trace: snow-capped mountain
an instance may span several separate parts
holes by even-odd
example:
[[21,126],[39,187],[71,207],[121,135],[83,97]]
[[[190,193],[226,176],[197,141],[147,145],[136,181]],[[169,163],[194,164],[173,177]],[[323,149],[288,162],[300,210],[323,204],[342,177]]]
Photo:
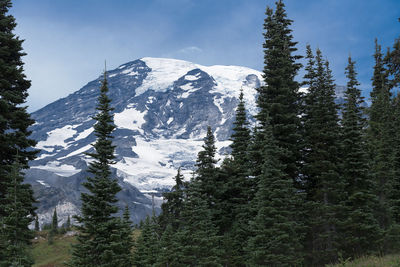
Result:
[[[122,65],[115,69],[107,72],[110,99],[114,108],[114,122],[117,127],[114,133],[114,143],[116,147],[116,163],[113,167],[123,189],[119,196],[121,207],[129,205],[133,221],[137,222],[151,212],[152,204],[149,190],[162,191],[171,187],[174,182],[173,177],[180,166],[189,179],[198,152],[201,148],[208,124],[214,130],[219,157],[223,157],[230,143],[229,138],[232,131],[232,124],[240,90],[243,89],[247,108],[252,115],[256,112],[256,88],[260,86],[262,79],[260,72],[249,68],[236,66],[204,66],[181,60],[157,58],[143,58]],[[37,159],[31,163],[31,169],[26,172],[27,181],[32,184],[40,203],[38,211],[42,222],[48,221],[55,207],[62,222],[66,220],[67,215],[78,213],[80,193],[85,190],[80,184],[86,177],[87,164],[91,159],[83,153],[92,151],[91,145],[95,140],[93,129],[95,109],[103,75],[72,94],[48,105],[32,114],[36,122],[32,127],[32,138],[38,141],[36,148],[41,150]],[[160,203],[160,195],[156,195],[157,207]]]
[[[180,166],[189,180],[198,152],[202,146],[207,126],[211,126],[215,134],[219,158],[223,158],[228,151],[234,116],[240,91],[242,87],[250,121],[256,112],[256,88],[261,85],[262,77],[260,72],[249,68],[237,66],[204,66],[181,60],[158,58],[143,58],[122,65],[115,69],[107,72],[110,99],[114,108],[114,122],[117,127],[114,133],[116,163],[113,167],[113,173],[123,189],[118,195],[121,210],[128,204],[131,214],[131,219],[136,223],[152,212],[153,203],[158,211],[162,200],[160,192],[167,190],[174,184],[173,178]],[[38,213],[41,223],[50,221],[55,207],[61,224],[65,222],[68,216],[79,213],[80,201],[80,193],[86,190],[81,185],[87,175],[86,170],[90,158],[83,152],[91,152],[95,137],[93,129],[95,111],[100,85],[105,76],[101,75],[74,93],[50,104],[31,115],[37,121],[32,127],[32,138],[38,141],[36,148],[41,150],[37,159],[31,163],[31,168],[26,173],[26,179],[33,187],[39,203]],[[344,87],[337,87],[338,103],[343,102]],[[151,202],[154,196],[155,203]]]

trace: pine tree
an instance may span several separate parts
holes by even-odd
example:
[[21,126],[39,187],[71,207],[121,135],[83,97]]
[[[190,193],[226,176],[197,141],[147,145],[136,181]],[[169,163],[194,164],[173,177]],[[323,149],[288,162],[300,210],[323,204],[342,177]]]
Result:
[[118,233],[119,235],[119,249],[117,258],[119,259],[115,260],[116,264],[117,262],[117,266],[132,266],[133,264],[133,259],[132,250],[134,246],[134,242],[132,236],[132,225],[131,227],[132,222],[130,220],[130,215],[129,211],[128,206],[126,206],[120,223],[121,223],[120,229]]
[[303,119],[304,131],[304,145],[305,149],[304,164],[302,171],[307,201],[308,230],[307,241],[307,265],[316,266],[335,261],[338,256],[338,244],[337,227],[339,214],[343,211],[342,206],[344,185],[339,173],[340,153],[339,149],[340,143],[338,116],[337,112],[338,108],[334,101],[335,97],[335,87],[327,61],[323,61],[321,51],[317,50],[315,60],[308,46],[308,59],[307,72],[305,79],[309,88],[308,93],[305,97],[305,103]]
[[288,19],[286,13],[283,1],[279,0],[276,3],[275,13],[272,9],[267,8],[264,26],[265,31],[264,35],[265,41],[263,45],[264,49],[264,65],[263,76],[266,85],[258,88],[258,94],[257,104],[260,110],[256,117],[261,124],[262,128],[268,123],[271,123],[273,135],[279,147],[285,148],[285,153],[280,154],[280,159],[285,167],[285,171],[296,183],[298,176],[298,166],[300,159],[300,138],[299,129],[300,125],[299,114],[299,97],[298,93],[299,83],[294,79],[301,65],[295,61],[301,57],[292,54],[298,50],[295,47],[297,43],[292,41],[291,28],[292,20]]
[[195,178],[201,185],[200,189],[206,198],[208,204],[211,205],[214,201],[216,186],[216,179],[217,169],[216,165],[217,161],[215,158],[216,150],[215,142],[215,138],[212,131],[210,126],[207,126],[207,133],[204,139],[203,149],[199,153],[196,161],[196,165]]
[[182,174],[181,173],[181,169],[179,168],[176,176],[175,177],[175,185],[171,189],[171,191],[163,194],[165,202],[161,205],[162,211],[161,215],[159,217],[159,221],[162,228],[165,229],[167,225],[171,225],[174,230],[178,229],[180,222],[180,213],[183,207],[184,196],[187,185]]
[[215,209],[219,211],[216,222],[219,231],[219,235],[223,236],[225,251],[224,256],[226,260],[225,265],[234,266],[240,266],[245,260],[243,246],[246,242],[248,237],[248,222],[251,217],[248,205],[251,199],[253,186],[249,176],[250,163],[249,150],[250,131],[248,128],[248,122],[246,116],[245,104],[243,98],[243,91],[241,90],[233,128],[233,133],[231,137],[232,142],[231,147],[232,149],[231,158],[226,158],[221,165],[220,171],[218,177],[219,188],[216,195],[217,200]]
[[393,86],[397,86],[400,82],[400,38],[397,38],[394,43],[393,48],[390,52],[386,58],[389,73],[393,76],[393,80],[391,81],[391,85]]
[[182,225],[175,235],[176,241],[180,246],[179,258],[176,261],[176,266],[221,266],[222,261],[223,249],[221,245],[221,239],[217,233],[217,228],[213,222],[212,211],[208,205],[206,196],[202,189],[199,181],[196,180],[189,184],[188,194],[182,214]]
[[33,260],[28,251],[34,233],[28,228],[30,223],[34,221],[35,213],[35,209],[32,204],[34,202],[33,193],[30,185],[22,183],[24,178],[21,172],[22,167],[17,156],[17,158],[11,167],[11,171],[8,177],[5,177],[8,182],[6,189],[6,193],[3,203],[7,203],[3,206],[6,216],[0,217],[0,237],[1,243],[4,247],[0,250],[0,266],[30,266],[33,264]]
[[[26,220],[24,219],[12,226],[6,224],[12,221],[11,216],[17,215],[20,216],[20,212],[25,213],[22,210],[18,211],[13,210],[9,197],[14,194],[14,187],[10,187],[15,181],[15,164],[19,166],[17,181],[21,184],[15,185],[18,190],[25,193],[16,195],[20,197],[24,196],[23,199],[17,199],[17,203],[23,203],[23,208],[31,207],[34,200],[28,193],[32,191],[28,185],[22,185],[23,181],[23,176],[19,174],[20,170],[28,168],[28,161],[34,159],[38,151],[31,148],[37,144],[34,140],[28,138],[31,133],[27,128],[34,123],[26,109],[25,102],[28,95],[27,91],[30,87],[30,83],[24,74],[22,58],[25,54],[22,49],[22,41],[13,32],[16,26],[15,18],[8,13],[12,5],[10,0],[2,0],[0,6],[0,88],[0,173],[0,259],[5,261],[9,259],[10,253],[24,253],[25,249],[23,244],[28,245],[25,226]],[[15,246],[8,244],[11,233],[5,232],[14,227],[21,227],[21,229],[14,229],[20,236],[21,249],[17,252]],[[23,214],[30,220],[34,218],[28,213]],[[26,262],[21,260],[21,265],[26,266]],[[19,254],[17,258],[23,258],[23,254]],[[18,154],[18,159],[14,156]],[[7,191],[12,189],[12,193]],[[31,215],[34,214],[33,209]]]
[[69,230],[71,229],[71,224],[70,215],[68,215],[66,225],[66,229]]
[[173,228],[171,224],[168,224],[160,239],[160,251],[158,255],[157,256],[157,266],[164,267],[180,266],[176,263],[178,257],[175,250],[177,249],[177,245],[175,241],[174,243],[174,237]]
[[56,234],[57,232],[58,234],[58,218],[56,209],[55,208],[53,214],[52,218],[52,222],[51,231]]
[[394,160],[393,139],[394,135],[392,123],[393,117],[390,88],[388,82],[387,70],[385,68],[383,58],[380,47],[376,41],[376,45],[374,57],[375,61],[374,71],[372,80],[371,105],[368,111],[369,115],[367,134],[368,140],[368,146],[370,161],[370,172],[376,185],[376,194],[378,198],[378,205],[376,209],[376,217],[381,228],[386,231],[389,229],[392,223],[392,217],[390,205],[390,196],[393,188],[394,174]]
[[242,176],[248,175],[248,163],[249,159],[248,152],[248,146],[250,138],[250,131],[248,127],[249,124],[247,120],[247,116],[245,106],[243,90],[241,89],[239,97],[239,101],[236,112],[235,120],[233,124],[233,133],[231,137],[232,144],[230,146],[232,150],[231,155],[239,169],[242,173],[239,174]]
[[81,211],[83,216],[75,216],[77,222],[81,224],[78,228],[80,232],[77,238],[78,242],[74,247],[73,253],[70,265],[75,266],[119,266],[120,252],[120,246],[119,233],[121,229],[120,219],[112,216],[119,210],[114,204],[117,202],[116,195],[121,189],[116,179],[111,177],[110,165],[114,163],[114,147],[112,144],[112,133],[115,127],[111,113],[113,109],[110,105],[111,100],[107,97],[108,88],[107,84],[106,73],[104,73],[104,79],[102,83],[97,109],[98,113],[93,117],[96,121],[94,128],[97,139],[94,145],[95,152],[87,154],[95,160],[89,164],[89,172],[92,174],[83,185],[90,193],[81,193],[82,205]]
[[284,172],[284,165],[280,162],[279,157],[283,149],[278,147],[277,143],[273,139],[271,127],[266,124],[264,131],[265,136],[264,153],[265,158],[261,174],[258,181],[258,189],[254,202],[255,207],[258,212],[255,218],[250,224],[250,231],[251,235],[246,248],[249,259],[248,260],[249,266],[299,266],[303,262],[301,241],[302,237],[302,228],[295,219],[297,216],[297,209],[301,200],[300,196],[294,187],[292,179]]
[[0,149],[0,217],[7,216],[4,209],[6,204],[4,199],[6,194],[7,185],[11,181],[7,181],[5,177],[9,177],[15,157],[18,153],[18,158],[20,166],[25,169],[28,168],[28,161],[33,160],[38,151],[31,148],[36,145],[36,141],[28,138],[31,132],[28,128],[34,123],[26,109],[27,108],[24,104],[28,95],[27,91],[31,84],[26,78],[24,74],[22,58],[25,54],[22,50],[22,41],[13,32],[16,26],[14,16],[7,14],[12,5],[10,0],[2,0],[0,3],[0,48],[1,52],[0,57]]
[[366,121],[364,117],[363,106],[363,101],[360,90],[356,87],[360,85],[356,79],[355,62],[349,57],[346,69],[346,75],[348,79],[345,95],[345,102],[342,114],[342,162],[341,167],[344,180],[345,178],[347,199],[344,204],[346,208],[345,216],[345,220],[342,225],[343,228],[341,242],[345,257],[358,257],[362,255],[377,251],[380,238],[380,231],[379,226],[374,217],[373,209],[376,205],[377,200],[373,190],[373,182],[369,174],[368,163],[368,158],[366,146],[365,130]]
[[36,214],[35,219],[35,230],[36,232],[40,231],[40,226],[38,217]]
[[156,227],[156,223],[154,218],[147,216],[145,221],[143,225],[141,233],[136,243],[133,262],[134,262],[135,266],[152,266],[156,263],[157,259],[157,255],[159,254],[159,242],[158,233],[155,231]]

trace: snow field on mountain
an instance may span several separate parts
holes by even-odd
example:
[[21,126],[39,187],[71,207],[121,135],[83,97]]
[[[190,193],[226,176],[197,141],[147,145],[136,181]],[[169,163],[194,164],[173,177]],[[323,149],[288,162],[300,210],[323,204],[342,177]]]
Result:
[[[206,128],[201,124],[195,125],[187,139],[178,139],[177,137],[185,133],[187,125],[179,125],[178,119],[174,114],[162,119],[165,123],[156,125],[148,133],[142,128],[146,122],[146,115],[154,111],[148,110],[141,111],[136,108],[141,103],[136,103],[134,99],[148,90],[153,90],[157,92],[166,92],[173,89],[174,82],[183,78],[186,82],[179,87],[185,92],[175,97],[180,98],[178,109],[182,109],[183,105],[190,105],[191,99],[185,100],[194,92],[203,88],[201,78],[209,84],[210,80],[199,72],[194,75],[186,74],[195,69],[199,69],[208,74],[214,81],[214,85],[209,92],[201,92],[205,94],[211,94],[213,103],[222,115],[218,115],[221,120],[214,125],[216,136],[221,129],[226,132],[225,127],[231,127],[226,123],[233,120],[234,112],[232,108],[232,98],[238,98],[242,87],[246,106],[250,114],[256,114],[256,88],[262,80],[261,72],[244,67],[234,66],[204,66],[181,60],[160,58],[151,58],[147,57],[140,59],[152,70],[143,75],[138,73],[143,69],[148,69],[141,63],[128,63],[120,66],[108,76],[118,82],[119,77],[125,79],[129,76],[140,76],[144,78],[140,85],[134,88],[132,101],[119,109],[123,111],[114,114],[114,122],[118,129],[126,129],[134,131],[133,136],[137,144],[131,150],[137,154],[138,158],[122,154],[117,157],[121,158],[113,167],[117,169],[117,174],[141,190],[148,190],[156,188],[170,188],[174,183],[173,178],[176,174],[178,168],[181,167],[186,179],[190,179],[193,168],[193,164],[203,144],[202,138],[206,135]],[[69,160],[76,155],[88,164],[92,159],[82,154],[92,148],[87,139],[93,132],[93,127],[82,129],[81,124],[70,123],[66,125],[58,124],[57,128],[48,130],[40,138],[37,147],[42,150],[40,166],[34,163],[32,167],[49,171],[65,177],[70,176],[82,170],[70,165],[77,159]],[[170,139],[164,139],[161,131],[165,131],[164,127],[172,124],[175,127]],[[216,145],[219,149],[229,147],[230,141],[216,140]],[[149,110],[148,104],[154,104],[158,101],[157,97],[149,96],[145,101],[145,107]],[[171,108],[172,103],[169,98],[165,106]],[[84,96],[86,92],[84,88],[78,92]],[[86,90],[92,91],[96,88],[90,87]],[[67,100],[70,105],[78,104]],[[219,153],[216,158],[224,158]],[[102,77],[98,79],[99,84]]]
[[33,168],[47,170],[52,172],[60,176],[67,177],[71,176],[81,171],[80,169],[76,169],[73,165],[63,164],[61,162],[57,161],[48,161],[46,165],[34,166],[30,167]]
[[138,111],[134,108],[126,108],[126,109],[119,113],[115,113],[114,116],[114,122],[117,127],[122,128],[139,131],[139,132],[143,134],[143,130],[141,128],[142,125],[146,122],[144,118],[145,114],[146,115],[147,111],[142,112]]
[[61,146],[65,148],[67,147],[68,143],[65,142],[65,140],[70,138],[74,136],[77,132],[74,128],[80,125],[66,125],[64,127],[50,131],[46,140],[45,141],[41,141],[37,143],[36,148],[39,149],[45,150],[49,152],[53,152],[55,148],[53,147],[57,146]]

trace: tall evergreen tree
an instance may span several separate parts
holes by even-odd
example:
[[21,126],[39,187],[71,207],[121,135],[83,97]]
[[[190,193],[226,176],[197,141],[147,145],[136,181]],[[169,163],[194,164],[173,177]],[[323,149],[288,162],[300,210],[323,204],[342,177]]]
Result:
[[118,230],[119,238],[119,249],[117,258],[119,258],[115,261],[117,262],[118,266],[132,266],[133,264],[133,257],[132,250],[134,246],[134,243],[132,235],[132,225],[131,227],[132,222],[130,220],[130,215],[128,206],[126,206],[122,217],[120,222],[121,224],[119,232]]
[[55,208],[53,213],[52,220],[51,231],[53,231],[55,233],[59,232],[58,231],[58,218],[56,208]]
[[314,58],[309,47],[308,48],[307,59],[308,57],[307,73],[305,77],[306,82],[309,88],[305,100],[304,114],[303,117],[305,147],[304,164],[302,172],[303,176],[307,202],[308,219],[307,252],[307,264],[311,266],[316,266],[335,261],[338,256],[338,238],[336,229],[337,227],[339,214],[342,210],[340,204],[343,200],[343,195],[344,185],[338,171],[340,162],[339,153],[340,140],[338,118],[338,108],[334,101],[335,97],[335,88],[328,62],[323,60],[321,51],[317,49],[316,58]]
[[161,205],[162,211],[161,215],[159,217],[159,221],[162,228],[165,229],[167,225],[171,225],[174,230],[178,229],[180,222],[180,214],[183,207],[184,196],[187,185],[182,174],[181,173],[181,169],[179,168],[176,176],[175,177],[175,185],[171,189],[171,191],[163,194],[165,202]]
[[344,204],[346,206],[345,219],[342,225],[343,228],[341,242],[345,257],[358,257],[362,255],[377,251],[380,238],[380,231],[379,226],[374,217],[373,209],[376,205],[377,200],[373,190],[373,182],[368,172],[368,158],[366,146],[365,129],[366,123],[363,110],[363,99],[360,91],[357,87],[360,85],[356,79],[355,62],[349,57],[346,69],[346,77],[348,78],[347,87],[345,94],[345,102],[342,114],[342,174],[346,184],[346,191],[347,197]]
[[237,165],[242,173],[240,175],[244,176],[248,175],[248,163],[249,159],[248,152],[248,146],[250,138],[250,132],[249,127],[248,129],[249,124],[247,120],[247,115],[245,107],[244,96],[242,88],[239,97],[239,102],[236,111],[235,120],[233,124],[233,133],[231,137],[232,144],[230,146],[232,150],[231,154],[235,162],[235,165]]
[[285,167],[285,173],[295,181],[297,181],[298,175],[298,166],[300,159],[300,138],[299,129],[300,125],[299,114],[299,100],[298,93],[299,83],[294,79],[301,65],[295,61],[301,57],[293,54],[297,51],[296,44],[293,40],[290,27],[293,21],[288,19],[286,13],[283,1],[279,0],[276,4],[275,12],[271,9],[267,7],[264,25],[265,32],[264,35],[265,41],[263,45],[264,49],[264,65],[263,76],[266,85],[258,88],[258,94],[257,104],[260,110],[256,117],[264,128],[267,123],[268,118],[272,127],[272,133],[279,147],[285,148],[285,153],[280,154],[280,159]]
[[219,234],[223,236],[225,251],[224,255],[226,259],[225,265],[234,266],[239,266],[245,262],[245,257],[243,247],[247,240],[248,236],[248,222],[251,217],[248,205],[252,197],[253,183],[255,179],[249,179],[250,163],[249,149],[250,131],[248,128],[243,91],[241,90],[239,97],[239,103],[237,107],[232,136],[231,137],[232,142],[231,146],[232,150],[231,157],[225,159],[221,166],[218,178],[218,187],[216,209],[219,213],[215,222],[219,230]]
[[[22,58],[25,54],[22,49],[22,42],[14,33],[16,23],[14,17],[8,13],[12,5],[10,0],[0,1],[0,115],[0,222],[0,235],[6,235],[0,237],[0,259],[8,260],[10,253],[23,253],[24,249],[12,252],[13,248],[8,242],[10,237],[6,231],[11,230],[9,223],[13,216],[23,214],[30,220],[32,219],[33,211],[31,215],[22,210],[16,211],[11,207],[12,203],[9,197],[15,193],[13,184],[17,181],[21,184],[14,186],[20,191],[24,191],[27,193],[16,195],[23,198],[16,201],[22,204],[24,209],[32,205],[33,197],[28,195],[32,192],[28,185],[22,185],[24,179],[20,173],[21,169],[28,169],[28,161],[34,159],[37,152],[31,148],[35,146],[36,142],[28,137],[32,133],[27,128],[34,123],[26,109],[25,103],[30,85],[24,74]],[[11,227],[19,234],[19,243],[27,245],[26,234],[26,220],[24,219]],[[15,165],[19,166],[17,179],[15,180]],[[15,155],[19,155],[17,164],[16,159]],[[30,204],[26,201],[32,201]],[[21,263],[25,267],[25,263]],[[14,227],[21,227],[20,229]]]
[[6,190],[8,182],[6,179],[11,171],[13,163],[15,160],[15,155],[19,155],[18,159],[19,163],[22,168],[28,168],[28,161],[33,160],[38,151],[31,148],[36,145],[36,141],[28,138],[31,132],[28,128],[34,123],[26,109],[27,108],[24,104],[28,95],[27,91],[31,84],[26,78],[24,74],[22,58],[25,54],[22,50],[22,41],[13,32],[16,26],[14,16],[7,14],[12,5],[10,0],[2,0],[0,3],[0,99],[0,190],[0,217],[7,216],[4,210]]
[[69,230],[71,229],[71,222],[70,215],[68,215],[66,225],[66,229]]
[[135,266],[144,266],[142,267],[153,266],[157,261],[157,256],[159,253],[159,239],[155,230],[155,222],[154,218],[147,216],[143,225],[141,233],[136,243],[134,255],[134,259],[133,259]]
[[254,202],[258,214],[250,224],[250,231],[251,235],[246,249],[249,256],[248,262],[250,266],[297,266],[301,265],[303,261],[301,240],[303,231],[301,225],[296,221],[297,213],[297,209],[301,200],[300,196],[294,187],[292,179],[284,172],[284,165],[280,162],[279,157],[283,149],[279,147],[273,138],[270,126],[266,125],[264,131],[265,136],[264,153],[265,158],[261,174],[258,181],[258,189]]
[[7,203],[3,207],[6,215],[1,217],[0,218],[0,242],[3,246],[0,251],[0,266],[30,266],[33,264],[33,260],[28,251],[34,233],[28,228],[30,223],[34,221],[35,213],[34,214],[35,209],[32,204],[34,202],[33,193],[30,185],[22,183],[24,178],[21,172],[22,167],[17,159],[11,167],[11,171],[6,179],[10,182],[7,185],[3,203]]
[[390,196],[393,188],[394,174],[394,163],[393,138],[394,136],[392,124],[393,118],[390,87],[388,83],[388,74],[385,68],[383,58],[380,47],[376,41],[376,45],[374,57],[375,61],[374,71],[372,80],[371,105],[368,111],[369,115],[367,135],[368,139],[368,146],[370,161],[370,172],[376,185],[376,194],[378,198],[378,205],[376,211],[376,215],[380,226],[383,230],[387,231],[392,223],[392,217],[390,205]]
[[40,228],[38,216],[36,214],[35,219],[35,230],[36,232],[40,231]]
[[95,153],[86,153],[95,160],[89,164],[89,172],[92,174],[83,185],[90,192],[81,194],[82,204],[82,216],[75,216],[77,222],[81,224],[78,228],[81,231],[77,238],[78,242],[74,247],[73,253],[70,265],[75,266],[123,266],[119,264],[121,256],[119,234],[121,227],[120,219],[112,216],[119,210],[114,204],[117,202],[116,195],[121,189],[116,179],[111,177],[110,165],[114,163],[114,147],[112,144],[112,133],[115,128],[113,121],[113,117],[111,113],[113,109],[110,105],[111,100],[107,96],[108,89],[106,75],[105,71],[99,97],[97,109],[98,113],[93,117],[96,121],[94,128],[97,139],[94,145]]
[[207,133],[204,139],[203,150],[199,151],[196,163],[195,179],[201,184],[201,188],[202,192],[206,198],[209,205],[213,202],[213,199],[215,195],[216,185],[216,181],[217,169],[216,165],[217,161],[215,158],[216,150],[215,142],[215,138],[212,131],[210,126],[207,126]]
[[398,95],[393,99],[393,123],[394,141],[393,145],[394,151],[394,165],[393,163],[394,171],[394,179],[391,192],[391,215],[395,224],[400,225],[400,94],[396,94]]
[[176,260],[176,266],[222,266],[222,262],[223,248],[221,243],[221,239],[218,235],[218,230],[213,221],[212,210],[208,205],[206,196],[199,181],[195,180],[189,186],[188,194],[186,199],[184,208],[182,211],[182,225],[175,235],[176,241],[180,246],[179,247],[180,251]]
[[158,255],[157,256],[157,263],[156,265],[161,267],[165,267],[180,266],[176,263],[178,257],[176,249],[177,251],[179,244],[174,243],[174,232],[173,228],[171,224],[168,224],[160,239],[160,251]]
[[212,218],[213,222],[221,219],[220,215],[221,211],[216,205],[218,204],[218,197],[220,196],[220,192],[218,192],[220,184],[219,178],[220,170],[216,165],[217,161],[215,158],[216,150],[215,142],[215,138],[210,126],[207,126],[207,133],[204,139],[203,149],[199,152],[197,157],[196,164],[197,169],[195,170],[193,179],[192,184],[196,183],[196,188],[202,196],[206,202],[211,213]]
[[389,73],[393,76],[392,85],[393,86],[397,86],[400,82],[400,37],[395,40],[392,51],[391,50],[389,54],[386,59],[388,63],[388,69]]

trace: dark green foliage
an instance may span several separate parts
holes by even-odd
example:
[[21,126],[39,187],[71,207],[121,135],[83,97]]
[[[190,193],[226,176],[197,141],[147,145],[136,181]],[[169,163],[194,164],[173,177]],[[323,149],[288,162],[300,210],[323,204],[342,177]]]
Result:
[[223,255],[223,248],[221,245],[221,239],[217,234],[217,229],[212,220],[212,211],[209,207],[206,200],[206,195],[202,191],[200,182],[196,180],[189,185],[188,194],[182,214],[182,225],[175,235],[175,239],[179,246],[179,253],[176,260],[176,266],[222,266],[221,256]]
[[164,267],[180,266],[175,262],[179,261],[177,259],[178,256],[177,253],[178,246],[181,244],[177,244],[174,240],[174,232],[173,228],[169,223],[166,228],[161,237],[160,244],[160,251],[158,255],[157,256],[157,266]]
[[22,49],[22,41],[13,32],[16,26],[15,18],[8,13],[12,5],[10,0],[1,0],[0,5],[0,127],[0,241],[0,266],[9,266],[13,264],[20,264],[20,266],[29,266],[32,262],[26,250],[29,245],[30,233],[27,232],[27,227],[34,218],[34,210],[32,205],[34,201],[32,191],[29,185],[23,185],[24,178],[20,170],[28,168],[28,161],[33,160],[37,152],[33,148],[36,142],[28,137],[31,133],[28,129],[34,122],[26,110],[25,102],[28,95],[27,91],[31,84],[24,74],[22,58],[25,54]]
[[150,218],[148,215],[143,225],[141,233],[137,241],[135,246],[134,261],[135,266],[144,266],[142,267],[152,266],[156,263],[157,259],[157,255],[159,254],[159,239],[158,234],[156,231],[157,225],[156,227],[156,222],[154,217]]
[[302,246],[301,242],[302,236],[302,227],[296,222],[297,210],[301,201],[300,195],[295,190],[292,179],[284,172],[284,166],[279,159],[282,149],[278,147],[272,136],[272,132],[266,124],[266,129],[264,129],[264,162],[261,174],[258,181],[258,190],[254,201],[257,211],[257,215],[250,224],[250,231],[251,235],[246,249],[249,256],[248,262],[250,266],[296,266],[301,264],[303,260],[302,255]]
[[393,86],[397,86],[400,82],[400,38],[399,38],[395,40],[392,51],[390,52],[386,58],[389,73],[391,74],[393,78],[391,82],[392,87]]
[[271,9],[267,7],[266,14],[267,16],[264,22],[264,63],[265,63],[263,72],[264,76],[265,86],[258,88],[258,94],[257,104],[260,110],[256,117],[263,127],[269,122],[272,127],[272,133],[279,147],[285,148],[285,152],[280,155],[286,173],[296,182],[298,174],[298,166],[300,158],[299,129],[300,126],[298,92],[299,84],[294,79],[301,65],[295,61],[301,57],[292,54],[298,50],[295,48],[296,42],[291,41],[293,38],[290,27],[293,20],[287,19],[284,3],[280,0],[276,4],[275,12]]
[[336,230],[338,222],[338,218],[343,209],[341,205],[344,198],[344,183],[339,173],[339,165],[340,161],[339,154],[340,140],[337,110],[338,108],[334,101],[335,96],[334,85],[327,61],[323,61],[321,52],[317,50],[316,58],[314,58],[308,46],[307,60],[308,58],[307,73],[305,77],[309,92],[305,97],[305,103],[303,119],[304,131],[304,157],[303,176],[307,202],[308,229],[307,242],[308,265],[318,266],[326,263],[333,262],[338,258],[338,248],[337,244],[338,238]]
[[43,230],[51,230],[52,229],[52,225],[50,224],[43,224],[41,228]]
[[217,186],[216,178],[217,174],[217,170],[216,165],[217,161],[215,158],[216,149],[215,142],[215,138],[212,131],[210,126],[207,126],[207,133],[204,139],[203,149],[198,154],[196,162],[195,180],[199,182],[200,186],[199,189],[204,196],[207,202],[210,207],[215,201],[215,197]]
[[38,151],[30,148],[35,146],[36,142],[28,137],[32,133],[28,129],[34,122],[31,118],[24,105],[28,95],[27,91],[31,84],[23,73],[23,65],[22,58],[25,54],[22,50],[22,41],[13,32],[16,26],[15,20],[13,16],[7,14],[12,5],[10,0],[1,0],[0,6],[0,89],[0,169],[0,217],[7,216],[4,209],[4,198],[6,194],[6,189],[9,182],[6,179],[11,171],[11,167],[15,159],[15,155],[19,155],[18,160],[22,168],[27,168],[27,164],[29,160],[33,160]]
[[35,228],[34,228],[36,232],[40,231],[40,228],[38,216],[36,214],[35,219]]
[[360,90],[356,87],[360,85],[356,78],[355,64],[349,56],[346,74],[348,79],[347,88],[345,95],[345,102],[342,114],[342,175],[345,180],[346,185],[345,190],[347,197],[345,201],[345,218],[341,225],[342,229],[341,243],[345,258],[350,257],[358,257],[362,255],[377,251],[380,239],[380,231],[379,226],[373,215],[374,207],[376,206],[377,200],[373,192],[374,186],[373,182],[369,174],[368,163],[368,158],[366,146],[365,128],[366,122],[363,111],[363,101]]
[[226,158],[222,164],[220,170],[218,177],[218,191],[216,195],[217,200],[216,207],[217,213],[214,220],[219,231],[219,235],[223,236],[225,251],[224,255],[225,261],[225,265],[234,266],[240,266],[245,260],[243,245],[247,242],[248,234],[248,222],[251,217],[248,205],[252,197],[254,187],[252,184],[253,181],[249,179],[250,167],[249,147],[250,133],[246,116],[245,104],[243,98],[243,93],[241,90],[239,98],[239,103],[236,112],[236,117],[234,122],[233,133],[231,137],[232,142],[231,146],[232,150],[231,158]]
[[33,260],[29,254],[28,249],[34,234],[28,227],[35,217],[35,208],[31,205],[34,201],[33,196],[33,192],[30,185],[22,183],[24,179],[21,173],[21,167],[18,158],[11,167],[11,171],[7,177],[3,177],[9,182],[6,188],[6,194],[3,198],[3,205],[2,207],[5,213],[5,216],[0,217],[0,246],[0,266],[30,266],[33,264]]
[[232,144],[230,146],[232,150],[231,154],[235,162],[235,165],[237,165],[241,172],[239,175],[246,176],[247,174],[249,158],[248,153],[249,149],[248,148],[250,137],[250,131],[248,127],[247,114],[246,115],[245,105],[243,92],[241,89],[239,97],[239,103],[237,107],[236,113],[235,120],[233,124],[233,133],[231,137]]
[[69,214],[67,220],[66,225],[66,229],[69,230],[71,229],[71,223],[70,216]]
[[181,219],[180,218],[180,214],[183,207],[183,203],[185,191],[187,184],[183,179],[185,179],[181,173],[180,167],[175,178],[175,185],[171,189],[171,191],[163,194],[165,202],[161,205],[162,212],[159,218],[160,224],[164,230],[169,223],[174,230],[178,229]]
[[55,208],[53,213],[52,220],[52,227],[51,231],[55,233],[55,234],[58,233],[58,218],[56,209]]
[[394,129],[392,123],[394,118],[393,117],[390,88],[388,82],[387,71],[385,69],[380,46],[376,43],[376,47],[374,56],[375,60],[374,73],[372,80],[373,87],[371,93],[371,105],[369,109],[368,133],[368,147],[370,160],[370,172],[376,184],[375,191],[378,198],[378,206],[376,210],[376,214],[380,227],[387,231],[392,223],[392,217],[390,203],[389,199],[393,188],[394,174],[394,154],[393,145]]
[[115,262],[117,262],[118,266],[132,266],[133,264],[133,256],[131,252],[134,246],[134,242],[132,236],[132,228],[130,218],[129,210],[128,206],[126,206],[122,217],[120,223],[121,224],[119,232],[118,231],[119,237],[119,249],[116,254],[117,254]]
[[[96,121],[94,128],[97,139],[94,145],[95,153],[87,153],[95,160],[89,164],[89,172],[93,175],[87,178],[87,182],[83,184],[90,193],[81,193],[82,205],[82,216],[75,216],[77,222],[81,224],[78,228],[80,232],[77,239],[79,244],[74,245],[73,253],[70,265],[75,266],[125,266],[121,259],[122,255],[128,255],[130,252],[122,252],[122,241],[120,238],[122,224],[120,219],[112,216],[119,210],[114,204],[117,202],[116,195],[121,189],[116,179],[111,177],[110,165],[114,163],[114,148],[111,134],[115,127],[111,113],[113,109],[109,106],[111,101],[107,95],[108,90],[106,76],[104,72],[104,79],[101,87],[98,106],[97,105],[98,114],[93,117]],[[124,249],[129,250],[129,247]]]

